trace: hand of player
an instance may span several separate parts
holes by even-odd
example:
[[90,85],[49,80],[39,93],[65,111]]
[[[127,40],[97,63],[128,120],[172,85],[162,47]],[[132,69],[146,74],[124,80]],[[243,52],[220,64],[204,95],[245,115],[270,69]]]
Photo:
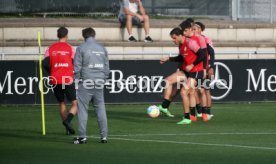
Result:
[[160,64],[163,64],[169,60],[169,57],[164,57],[160,59]]
[[194,66],[195,65],[191,64],[185,67],[187,68],[185,70],[188,72],[190,72]]

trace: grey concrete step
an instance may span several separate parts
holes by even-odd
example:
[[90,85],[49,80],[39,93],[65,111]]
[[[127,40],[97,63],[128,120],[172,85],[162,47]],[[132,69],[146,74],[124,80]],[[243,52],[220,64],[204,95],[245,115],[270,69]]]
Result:
[[[11,40],[35,40],[37,37],[37,32],[40,31],[42,40],[56,40],[56,31],[59,26],[67,26],[69,30],[69,37],[73,40],[82,40],[81,32],[82,28],[91,26],[95,28],[97,35],[96,34],[97,39],[107,41],[122,41],[127,40],[128,36],[127,30],[125,28],[121,28],[116,18],[112,19],[87,19],[49,18],[45,19],[41,18],[9,18],[11,19],[1,18],[0,21],[0,40],[4,41]],[[276,41],[276,24],[255,23],[224,21],[202,20],[202,22],[206,24],[206,31],[203,33],[215,41],[268,41],[272,42]],[[178,19],[153,19],[151,22],[151,27],[150,34],[155,41],[170,41],[169,33],[172,28],[178,26],[182,20]],[[143,40],[145,36],[143,29],[134,27],[133,34],[137,39]]]
[[[99,40],[99,42],[108,47],[177,47],[170,41],[157,41],[150,43],[146,43],[142,41],[137,42],[117,41],[107,41]],[[276,42],[272,42],[266,41],[267,42],[259,41],[253,41],[249,42],[243,41],[215,41],[214,44],[215,47],[257,47],[255,48],[262,47],[276,47]],[[0,47],[28,47],[37,46],[38,44],[37,40],[7,40],[5,41],[0,41]],[[57,41],[55,40],[41,40],[42,46],[49,46],[53,43]],[[74,46],[78,46],[84,41],[80,40],[69,40],[69,43]]]

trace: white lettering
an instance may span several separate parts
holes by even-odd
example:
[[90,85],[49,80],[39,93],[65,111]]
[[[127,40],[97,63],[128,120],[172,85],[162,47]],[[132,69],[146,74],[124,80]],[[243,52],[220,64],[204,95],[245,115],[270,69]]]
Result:
[[133,75],[131,76],[129,76],[126,80],[125,84],[126,90],[130,93],[134,93],[136,90],[138,88],[133,86],[137,84],[136,78],[135,77],[137,76]]
[[[111,79],[112,77],[111,81],[111,85],[112,87],[110,93],[121,93],[123,91],[124,87],[124,85],[122,81],[123,75],[122,71],[118,70],[111,70]],[[118,79],[115,79],[115,74],[118,73],[119,77]],[[119,90],[115,90],[116,88],[116,86],[118,86]],[[118,85],[116,85],[117,83]]]
[[5,79],[2,86],[1,82],[0,85],[0,93],[2,93],[5,85],[6,83],[7,78],[8,80],[8,92],[5,94],[12,94],[10,95],[14,94],[11,92],[11,73],[13,73],[13,71],[8,71],[6,75]]
[[250,85],[251,84],[250,82],[252,81],[254,88],[255,92],[256,91],[260,82],[261,82],[261,90],[258,91],[262,92],[266,92],[265,85],[265,71],[268,69],[261,69],[257,82],[256,81],[256,80],[253,73],[252,69],[246,69],[248,72],[248,87],[246,91],[247,92],[252,92]]
[[[276,86],[275,89],[272,89],[271,85],[274,84],[276,84],[276,75],[271,75],[268,79],[267,84],[269,91],[274,92],[276,92]],[[273,79],[274,79],[274,80],[273,81]]]
[[[14,88],[16,93],[20,95],[22,95],[26,92],[26,88],[25,87],[21,93],[18,89],[18,87],[22,86],[26,86],[26,82],[24,78],[23,77],[19,77],[15,80],[14,84]],[[23,83],[19,83],[20,79],[22,82]]]

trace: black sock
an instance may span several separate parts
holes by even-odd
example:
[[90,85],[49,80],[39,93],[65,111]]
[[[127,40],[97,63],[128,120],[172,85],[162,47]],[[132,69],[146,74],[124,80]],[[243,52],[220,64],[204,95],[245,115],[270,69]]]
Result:
[[162,104],[162,108],[168,108],[171,102],[172,101],[170,101],[166,99],[164,99]]
[[190,107],[190,111],[191,115],[196,116],[196,108],[194,107]]
[[190,119],[190,113],[184,113],[184,118],[189,119]]
[[211,113],[211,108],[209,107],[206,108],[206,113],[210,115]]
[[67,122],[70,123],[74,116],[72,113],[69,113],[66,119]]
[[196,106],[197,112],[198,114],[202,113],[202,108],[200,104],[197,104]]
[[206,107],[202,107],[202,113],[205,114],[206,114],[207,110],[207,108]]

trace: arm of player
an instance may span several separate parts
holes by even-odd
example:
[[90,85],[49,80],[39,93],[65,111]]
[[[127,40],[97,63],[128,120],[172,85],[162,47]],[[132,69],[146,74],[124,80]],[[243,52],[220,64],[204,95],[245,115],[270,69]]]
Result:
[[181,54],[177,55],[179,56],[171,57],[169,57],[169,61],[182,63],[184,60]]
[[45,70],[46,70],[49,74],[51,70],[50,65],[50,57],[49,56],[45,58],[44,58],[42,62],[42,65]]
[[210,56],[210,65],[213,66],[214,66],[215,54],[215,53],[214,49],[211,45],[207,44],[207,49]]
[[80,79],[80,75],[81,73],[83,60],[81,51],[79,47],[78,47],[75,54],[74,63],[74,76],[75,80],[79,80]]

